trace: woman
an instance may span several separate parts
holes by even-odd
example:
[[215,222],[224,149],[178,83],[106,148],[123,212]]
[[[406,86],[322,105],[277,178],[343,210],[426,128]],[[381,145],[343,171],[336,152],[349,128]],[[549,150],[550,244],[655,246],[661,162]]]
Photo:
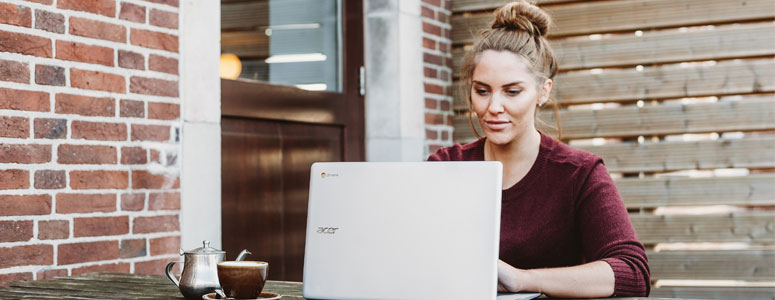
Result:
[[545,36],[551,21],[547,14],[534,5],[515,1],[496,10],[492,29],[483,31],[467,55],[463,73],[471,109],[476,115],[486,137],[464,146],[458,145],[440,149],[428,159],[434,161],[471,160],[497,160],[503,164],[503,183],[499,271],[499,291],[526,291],[541,292],[552,297],[648,296],[650,290],[649,269],[643,245],[638,242],[621,198],[601,159],[593,154],[567,146],[537,131],[535,124],[536,109],[549,101],[557,65]]

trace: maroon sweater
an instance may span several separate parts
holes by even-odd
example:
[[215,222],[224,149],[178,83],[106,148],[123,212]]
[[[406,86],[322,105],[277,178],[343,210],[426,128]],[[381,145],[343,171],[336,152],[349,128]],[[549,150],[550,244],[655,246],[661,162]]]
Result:
[[[527,269],[574,266],[594,261],[601,260],[611,265],[615,275],[615,285],[614,296],[646,296],[650,293],[649,269],[644,247],[637,239],[621,197],[603,164],[602,159],[588,152],[572,148],[541,133],[541,143],[537,159],[524,178],[511,187],[502,191],[502,205],[500,247],[500,259],[516,268]],[[456,145],[440,149],[429,157],[428,161],[484,161],[484,138],[466,145]]]

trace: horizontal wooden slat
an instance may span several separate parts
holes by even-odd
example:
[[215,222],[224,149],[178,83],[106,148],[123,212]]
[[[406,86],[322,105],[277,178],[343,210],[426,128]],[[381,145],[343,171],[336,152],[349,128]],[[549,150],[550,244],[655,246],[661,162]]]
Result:
[[[514,0],[455,0],[451,2],[452,6],[453,13],[462,13],[470,11],[487,10],[492,10],[500,7],[507,3],[514,2]],[[583,1],[585,0],[539,0],[535,3],[540,6],[550,4],[554,4],[572,2]]]
[[[628,137],[690,133],[775,130],[775,96],[748,96],[739,101],[727,101],[715,103],[689,104],[671,104],[641,107],[631,106],[598,110],[560,110],[560,118],[562,122],[563,139],[574,139],[598,137]],[[470,127],[467,113],[463,112],[454,117],[453,122],[455,129],[453,138],[457,141],[472,141],[475,137]],[[549,109],[539,112],[538,129],[556,137],[557,129],[553,111]],[[478,133],[483,133],[477,124]]]
[[653,287],[649,296],[652,297],[674,298],[693,299],[716,299],[739,300],[775,300],[775,287],[712,287],[704,286],[702,287]]
[[751,280],[772,280],[775,276],[775,250],[737,250],[729,251],[715,250],[713,251],[673,251],[647,252],[651,273],[651,280],[666,279],[674,279]]
[[642,144],[634,143],[621,143],[596,146],[577,146],[577,148],[584,149],[602,157],[605,161],[606,167],[610,172],[661,172],[688,169],[743,168],[775,168],[775,137],[752,137],[740,139],[726,139],[686,142],[660,142],[656,143],[648,142]]
[[[600,137],[635,137],[643,135],[662,135],[688,133],[743,131],[750,131],[775,129],[775,96],[770,95],[766,97],[751,97],[742,101],[729,101],[713,103],[691,104],[671,104],[641,107],[631,106],[598,110],[561,110],[560,117],[562,124],[563,138],[572,139]],[[554,114],[551,110],[544,110],[539,113],[539,117],[553,126],[539,128],[551,134],[555,133],[555,125]]]
[[269,1],[252,1],[254,2],[230,3],[221,5],[221,30],[230,30],[242,28],[257,28],[269,26]]
[[747,242],[761,244],[771,243],[775,242],[775,212],[757,212],[753,213],[721,215],[653,215],[631,214],[630,218],[639,240],[645,244],[667,243],[674,242]]
[[[676,27],[703,24],[713,24],[775,18],[775,2],[768,0],[686,0],[682,1],[668,0],[640,0],[636,1],[606,1],[584,2],[546,7],[546,11],[552,16],[555,26],[548,32],[553,36],[564,36],[657,28]],[[486,12],[469,15],[452,15],[452,39],[454,44],[464,44],[471,43],[476,33],[485,28],[489,27],[493,20],[492,14]]]
[[[775,55],[775,25],[771,22],[746,24],[717,27],[713,30],[705,30],[682,32],[672,30],[667,32],[645,33],[641,36],[628,35],[596,40],[556,40],[551,42],[554,53],[559,62],[560,70],[622,66],[630,66],[642,64],[651,64],[752,57]],[[453,70],[461,70],[464,54],[463,47],[454,47],[453,52]]]
[[722,177],[700,178],[674,177],[648,178],[639,179],[635,178],[623,178],[615,180],[616,185],[625,203],[628,208],[650,208],[662,206],[691,206],[714,205],[743,205],[747,206],[764,205],[775,205],[775,174],[756,174],[743,177]]
[[[775,60],[766,59],[764,60],[750,60],[728,61],[709,66],[691,65],[680,67],[675,65],[655,68],[646,68],[642,71],[638,71],[633,68],[625,70],[612,70],[596,74],[588,72],[578,72],[556,75],[552,95],[562,105],[570,105],[607,102],[630,102],[638,100],[663,99],[672,99],[688,97],[716,96],[775,92]],[[464,109],[468,107],[461,81],[456,81],[452,88],[455,109]]]

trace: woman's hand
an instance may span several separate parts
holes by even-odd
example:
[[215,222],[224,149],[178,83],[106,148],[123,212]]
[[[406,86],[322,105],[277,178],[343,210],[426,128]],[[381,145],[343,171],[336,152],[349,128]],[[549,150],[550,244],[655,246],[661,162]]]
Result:
[[499,259],[498,268],[498,292],[518,292],[523,290],[524,284],[524,271],[513,267],[506,263]]

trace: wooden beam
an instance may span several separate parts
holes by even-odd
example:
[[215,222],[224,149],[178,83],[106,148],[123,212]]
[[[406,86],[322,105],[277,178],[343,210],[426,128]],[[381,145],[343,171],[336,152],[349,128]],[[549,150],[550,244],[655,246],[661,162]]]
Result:
[[719,280],[772,280],[775,276],[775,264],[771,263],[775,260],[775,250],[734,250],[730,251],[715,250],[711,251],[675,251],[647,252],[651,273],[651,280],[668,279],[689,279],[700,280],[704,279]]
[[[768,0],[686,0],[682,1],[668,0],[636,0],[632,1],[603,1],[581,2],[544,8],[553,17],[554,25],[549,32],[552,37],[641,30],[709,24],[740,22],[756,20],[770,20],[775,18],[775,2]],[[452,16],[452,36],[453,44],[470,44],[478,32],[490,26],[493,20],[492,13],[487,12],[472,14],[456,14]]]
[[741,177],[721,177],[699,178],[677,177],[643,178],[626,178],[614,179],[617,187],[625,203],[628,208],[652,208],[664,206],[693,206],[712,205],[771,206],[775,205],[775,174],[754,174]]
[[765,244],[775,242],[775,212],[753,212],[753,213],[706,215],[656,215],[630,214],[630,219],[640,242],[646,244],[688,242],[739,242]]

